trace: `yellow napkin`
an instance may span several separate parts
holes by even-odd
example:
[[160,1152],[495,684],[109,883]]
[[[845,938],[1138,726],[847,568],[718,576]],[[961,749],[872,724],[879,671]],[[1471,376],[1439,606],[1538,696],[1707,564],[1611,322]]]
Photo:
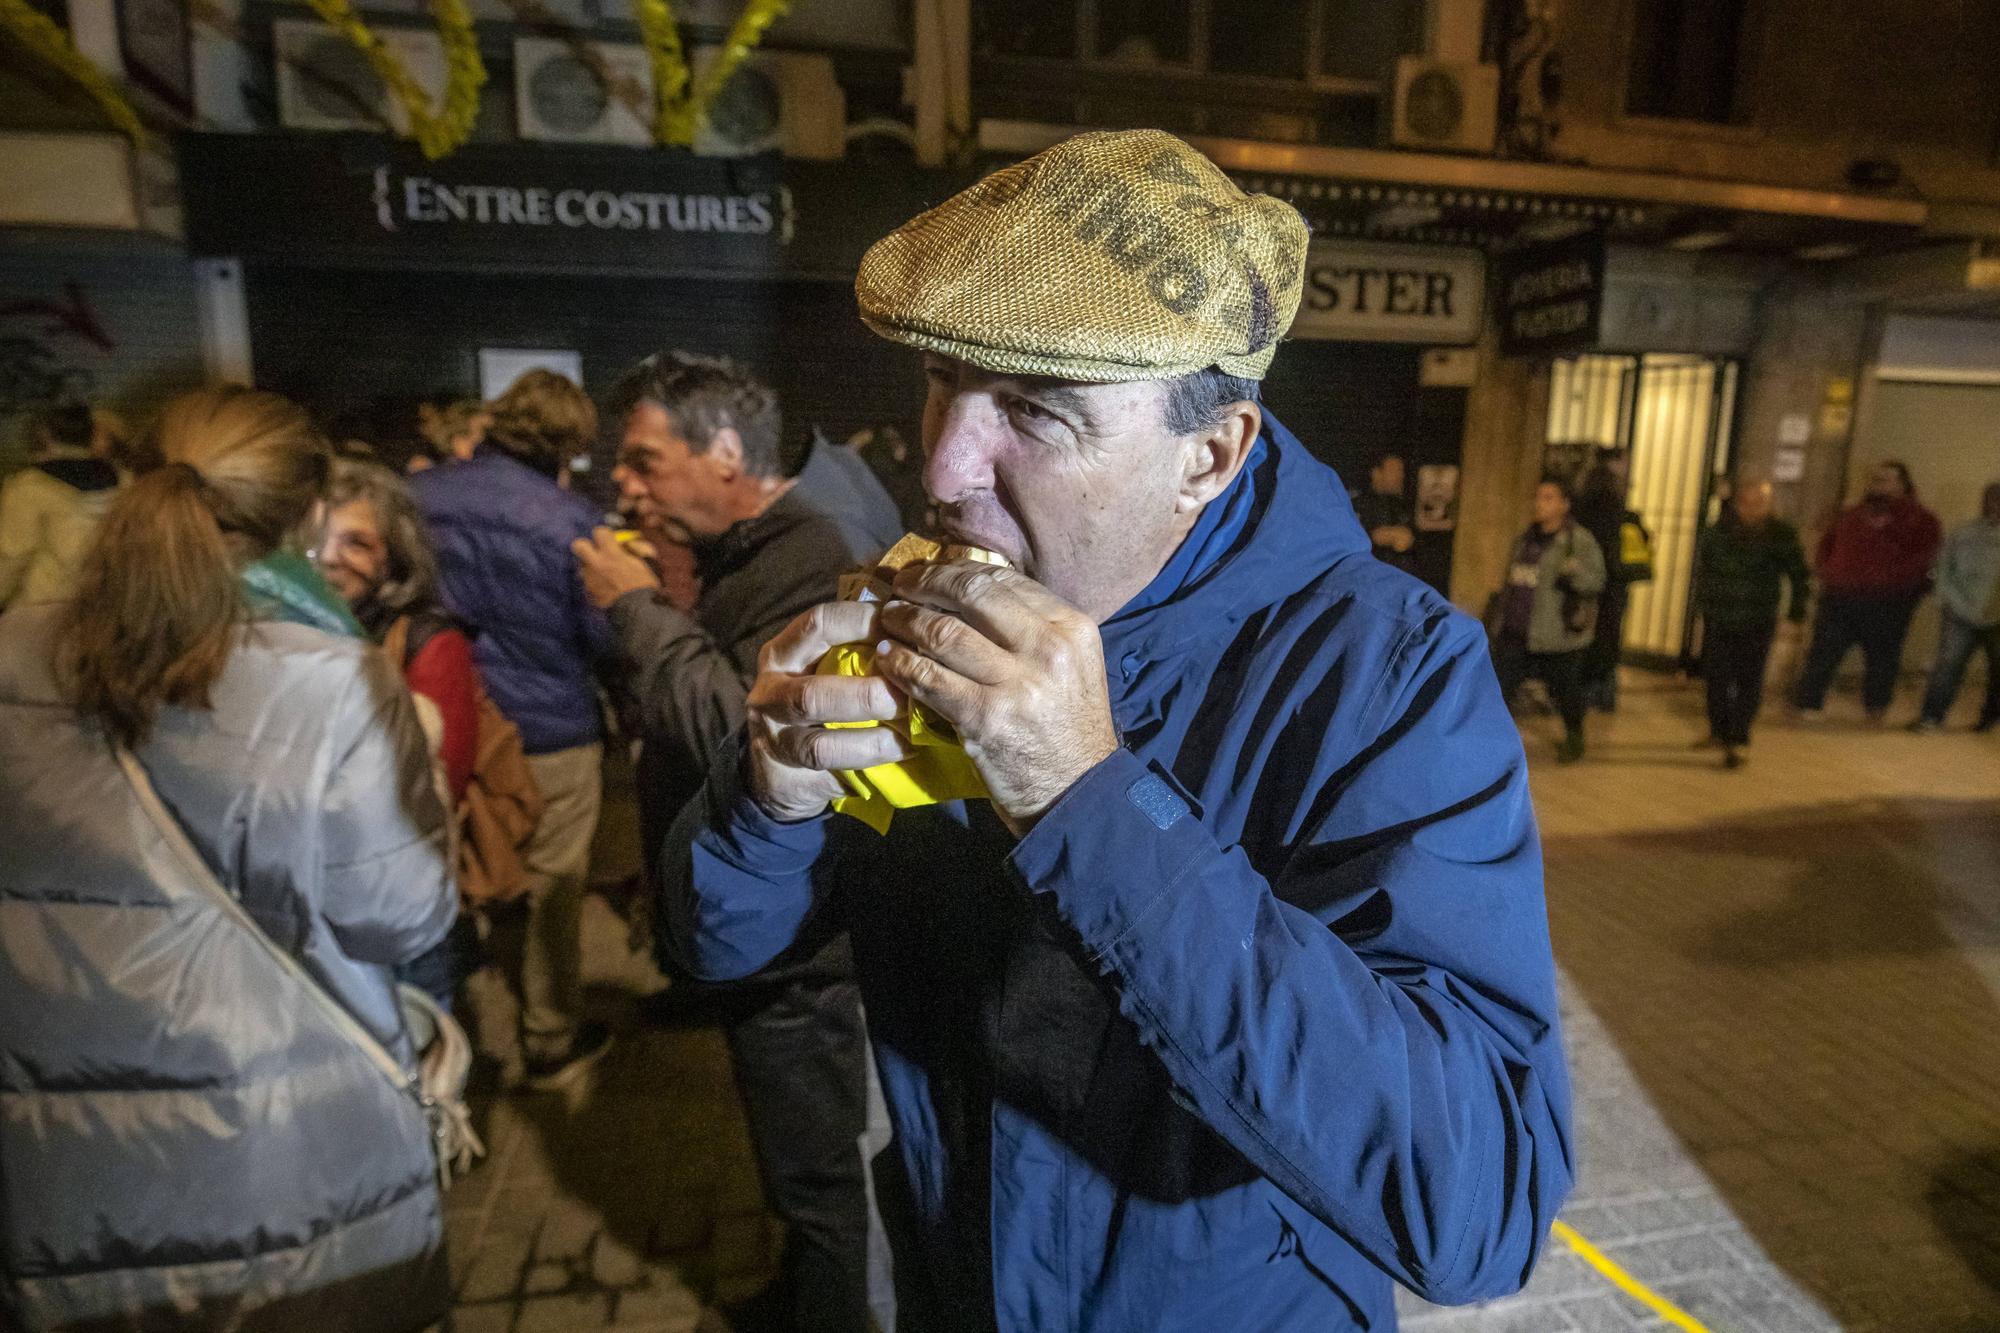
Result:
[[[912,704],[908,719],[908,734],[916,753],[906,760],[859,770],[838,770],[836,775],[851,794],[833,801],[833,809],[861,820],[881,834],[887,831],[894,811],[957,800],[988,798],[987,788],[947,722]],[[858,643],[836,646],[820,661],[816,672],[823,675],[864,676],[872,674],[874,651],[871,645]],[[883,725],[874,721],[827,724],[831,727],[863,728]]]

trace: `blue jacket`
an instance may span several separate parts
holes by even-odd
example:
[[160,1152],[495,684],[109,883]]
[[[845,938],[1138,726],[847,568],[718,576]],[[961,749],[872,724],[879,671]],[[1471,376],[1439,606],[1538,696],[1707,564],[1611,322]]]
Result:
[[449,611],[475,629],[474,653],[485,687],[499,709],[519,727],[526,753],[540,754],[592,743],[602,738],[593,667],[609,649],[610,633],[604,614],[587,601],[570,543],[588,534],[602,518],[588,501],[490,446],[467,462],[430,469],[410,478],[410,488],[426,518],[439,566],[442,600]]
[[843,816],[781,825],[742,794],[739,749],[719,763],[666,840],[660,861],[663,946],[699,976],[728,979],[757,971],[803,932],[848,927],[894,1132],[908,1221],[896,1238],[903,1316],[921,1330],[1380,1330],[1394,1327],[1391,1277],[1438,1303],[1495,1298],[1523,1285],[1573,1178],[1570,1107],[1526,766],[1477,626],[1411,577],[1374,560],[1337,478],[1274,421],[1249,473],[1250,515],[1226,553],[1162,580],[1102,627],[1113,708],[1126,745],[1080,779],[1018,845],[983,802],[898,813],[886,838]]

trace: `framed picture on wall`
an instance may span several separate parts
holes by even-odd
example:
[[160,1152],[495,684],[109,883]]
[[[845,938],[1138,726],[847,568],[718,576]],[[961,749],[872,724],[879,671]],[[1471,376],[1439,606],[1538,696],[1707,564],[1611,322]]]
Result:
[[185,0],[117,0],[117,23],[121,54],[129,77],[185,116],[193,115],[194,97],[190,10]]

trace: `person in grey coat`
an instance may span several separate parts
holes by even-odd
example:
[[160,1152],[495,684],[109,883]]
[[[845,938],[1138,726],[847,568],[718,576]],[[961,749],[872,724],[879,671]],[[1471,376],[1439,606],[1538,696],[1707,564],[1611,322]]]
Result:
[[1607,583],[1604,556],[1595,538],[1571,518],[1571,494],[1565,482],[1553,477],[1541,480],[1533,498],[1533,521],[1516,541],[1511,555],[1506,584],[1497,597],[1492,652],[1494,667],[1504,695],[1509,698],[1530,674],[1542,678],[1564,722],[1565,737],[1556,754],[1561,763],[1582,759],[1585,747],[1584,725],[1583,656],[1594,640],[1600,598]]
[[[73,600],[9,613],[0,626],[0,1031],[0,1328],[31,1331],[200,1329],[412,1333],[447,1314],[449,1295],[436,1167],[425,1113],[305,989],[327,992],[408,1070],[415,1060],[389,973],[443,938],[456,913],[444,815],[412,704],[393,667],[364,642],[298,623],[286,611],[326,592],[297,588],[298,602],[250,594],[240,576],[299,527],[325,484],[328,457],[301,410],[270,393],[206,389],[170,405],[157,433],[167,465],[135,482],[110,510]],[[301,966],[289,968],[177,853],[188,844],[263,933]],[[156,823],[119,759],[130,752],[169,814]]]

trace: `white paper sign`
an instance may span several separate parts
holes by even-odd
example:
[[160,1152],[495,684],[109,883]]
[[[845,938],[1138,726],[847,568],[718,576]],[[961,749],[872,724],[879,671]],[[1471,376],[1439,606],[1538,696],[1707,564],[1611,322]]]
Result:
[[1804,477],[1806,452],[1803,446],[1787,444],[1780,447],[1776,452],[1772,472],[1772,480],[1782,483],[1799,482]]
[[1809,441],[1811,432],[1811,419],[1806,413],[1790,413],[1781,417],[1778,433],[1778,440],[1781,445],[1804,445]]

